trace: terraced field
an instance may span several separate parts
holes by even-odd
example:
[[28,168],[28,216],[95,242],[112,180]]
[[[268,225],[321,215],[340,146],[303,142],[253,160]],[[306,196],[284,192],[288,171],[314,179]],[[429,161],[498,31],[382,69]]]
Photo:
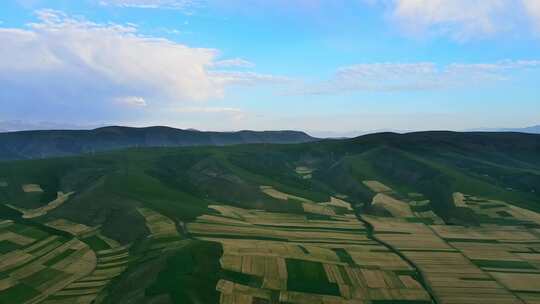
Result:
[[[402,301],[413,303],[431,303],[429,295],[416,278],[418,275],[412,267],[395,253],[370,237],[364,224],[357,219],[349,204],[333,197],[334,203],[316,204],[328,208],[327,212],[321,213],[318,208],[305,208],[306,215],[296,215],[284,213],[275,213],[224,206],[209,206],[220,214],[200,216],[194,223],[187,224],[188,230],[193,237],[221,243],[223,247],[223,255],[220,260],[222,268],[231,272],[230,277],[219,281],[217,287],[221,294],[220,303],[271,303],[275,302],[296,303],[398,303]],[[271,195],[285,199],[293,196],[272,189]],[[295,199],[315,204],[306,199],[295,197]],[[269,188],[262,187],[262,191],[269,192]]]
[[[41,223],[22,220],[43,217],[47,212],[66,202],[71,194],[65,195],[58,192],[58,199],[38,209],[23,209],[6,204],[11,208],[21,212],[21,223],[3,219],[0,223],[0,303],[31,303],[66,304],[70,303],[87,304],[94,303],[106,296],[105,287],[115,278],[122,274],[130,262],[129,244],[124,245],[102,234],[99,227],[92,227],[61,218]],[[173,221],[150,209],[140,207],[139,212],[143,215],[151,234],[147,237],[154,240],[166,239],[151,248],[161,250],[175,248],[180,237]],[[37,185],[32,185],[31,189],[42,189]],[[30,192],[27,187],[23,187],[25,193]]]
[[69,238],[52,234],[34,227],[15,223],[6,219],[1,225],[0,234],[2,254],[0,258],[0,270],[2,274],[0,281],[0,303],[37,303],[41,302],[65,287],[92,272],[96,265],[96,255],[87,244],[75,238]]

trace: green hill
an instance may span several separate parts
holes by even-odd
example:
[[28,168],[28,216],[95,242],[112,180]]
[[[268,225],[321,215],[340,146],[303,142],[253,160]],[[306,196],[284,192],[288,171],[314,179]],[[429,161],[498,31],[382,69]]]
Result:
[[[381,246],[377,252],[395,252],[407,270],[392,270],[387,275],[410,275],[429,296],[412,301],[385,300],[372,295],[372,303],[415,303],[444,302],[436,287],[430,287],[429,275],[404,251],[385,238],[374,218],[393,220],[400,224],[413,223],[427,227],[462,227],[475,230],[494,225],[498,227],[517,227],[538,235],[540,223],[526,211],[540,212],[540,135],[513,133],[478,133],[422,132],[405,134],[382,133],[344,140],[329,140],[290,145],[259,144],[213,147],[185,147],[137,148],[70,157],[35,160],[0,162],[0,221],[11,234],[0,234],[1,253],[31,252],[26,247],[55,235],[58,249],[67,241],[84,243],[97,261],[94,270],[72,282],[67,279],[69,271],[47,266],[67,283],[59,290],[37,280],[27,282],[24,275],[13,275],[17,268],[45,259],[37,253],[21,262],[6,263],[0,267],[0,281],[10,279],[0,285],[0,303],[31,300],[34,295],[45,294],[43,303],[73,303],[73,297],[92,298],[98,303],[242,303],[238,298],[227,298],[227,281],[241,284],[253,300],[245,303],[305,303],[285,294],[253,272],[227,269],[220,260],[230,249],[226,244],[251,238],[258,242],[293,242],[300,252],[315,252],[308,241],[291,241],[292,236],[282,231],[311,231],[341,233],[344,239],[327,249],[335,253],[344,272],[363,269],[349,249],[355,246]],[[311,258],[309,263],[296,257],[285,259],[290,281],[283,288],[302,293],[319,293],[344,297],[343,285],[357,286],[351,281],[334,284],[326,279],[319,259]],[[231,224],[214,232],[200,232],[216,219]],[[77,254],[79,246],[51,261],[52,265]],[[298,217],[312,224],[326,222],[324,227],[296,226]],[[247,231],[233,236],[228,232],[231,227],[252,227]],[[529,273],[540,273],[540,265],[532,263]],[[490,271],[492,263],[478,265],[483,271]],[[28,236],[29,240],[12,237],[13,233]],[[382,264],[367,269],[389,270]],[[281,228],[265,230],[270,226],[281,224]],[[70,195],[63,202],[59,193]],[[370,240],[357,241],[360,235]],[[248,288],[263,288],[258,293]],[[109,279],[107,269],[115,272]],[[19,299],[20,294],[26,294],[28,298]],[[456,196],[462,200],[462,204],[456,203]],[[448,251],[460,251],[459,246]]]

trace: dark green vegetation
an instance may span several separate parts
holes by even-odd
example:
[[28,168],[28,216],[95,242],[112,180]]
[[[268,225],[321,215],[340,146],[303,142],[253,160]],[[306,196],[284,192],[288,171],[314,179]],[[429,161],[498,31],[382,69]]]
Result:
[[[465,208],[455,208],[452,202],[452,192],[460,192],[490,199],[502,200],[531,210],[540,211],[540,136],[514,133],[474,133],[425,132],[402,135],[388,133],[365,136],[349,140],[332,140],[292,145],[263,144],[220,147],[138,148],[65,158],[0,162],[0,180],[7,185],[0,187],[0,203],[7,203],[22,208],[35,208],[46,204],[55,198],[57,191],[76,192],[67,203],[32,221],[40,229],[25,225],[13,225],[16,232],[39,240],[47,236],[43,223],[56,219],[63,219],[93,227],[99,226],[102,234],[123,244],[131,243],[129,268],[107,286],[105,303],[148,303],[151,299],[158,303],[217,303],[216,283],[222,277],[251,286],[261,284],[249,276],[222,271],[218,263],[223,249],[216,243],[191,240],[187,234],[177,240],[148,240],[149,231],[137,207],[149,208],[172,219],[183,235],[182,225],[200,215],[216,213],[208,205],[220,203],[244,208],[303,214],[302,202],[291,199],[286,202],[270,197],[259,190],[261,185],[271,186],[277,190],[318,202],[325,202],[337,194],[344,194],[358,212],[371,212],[370,203],[375,193],[362,184],[362,180],[377,180],[396,190],[397,194],[422,193],[422,200],[430,200],[429,207],[418,207],[417,212],[433,210],[448,223],[472,225],[494,221]],[[321,264],[292,259],[286,261],[291,278],[287,283],[290,290],[339,295],[338,285],[328,282]],[[18,285],[7,293],[12,300],[32,294],[32,285]],[[82,239],[95,251],[107,249],[108,245],[96,236]],[[165,241],[180,243],[177,248],[163,253],[154,248]],[[44,193],[23,193],[22,184],[39,184]],[[13,219],[20,215],[3,205],[0,209],[0,217]],[[294,170],[301,165],[312,169],[311,178],[305,179]],[[73,153],[90,150],[81,148],[66,138],[62,147],[79,147]],[[343,262],[351,264],[352,258],[339,250],[338,255]],[[16,245],[2,241],[0,251],[8,251]],[[6,159],[18,155],[0,149]],[[498,263],[499,267],[517,268],[521,266]],[[309,219],[328,219],[323,215],[310,215]],[[38,275],[30,281],[42,282]]]
[[472,262],[476,265],[480,267],[498,268],[509,269],[535,269],[535,267],[526,262],[522,261],[512,261],[484,260],[472,260]]
[[218,132],[206,132],[194,130],[184,130],[165,127],[132,128],[128,127],[116,127],[112,126],[89,130],[72,130],[28,131],[0,133],[0,160],[30,159],[74,155],[85,153],[93,153],[99,151],[106,151],[132,147],[218,146],[238,144],[261,143],[301,143],[316,140],[303,132],[291,131],[260,131]]
[[0,303],[22,303],[25,301],[30,299],[39,294],[39,292],[33,288],[25,284],[18,284],[18,285],[11,287],[1,293],[0,298]]
[[95,235],[93,236],[91,236],[81,240],[88,245],[89,245],[92,250],[97,251],[109,249],[110,247],[107,243],[97,236]]
[[[156,279],[146,290],[146,295],[153,296],[163,294],[168,294],[175,303],[217,303],[219,300],[219,296],[215,289],[219,276],[220,267],[218,261],[221,254],[221,246],[215,243],[196,241],[188,244],[167,258],[165,266],[158,274]],[[207,291],[202,294],[201,290]]]
[[319,294],[340,295],[338,284],[328,282],[326,274],[322,264],[320,262],[316,262],[294,259],[286,259],[288,277],[287,284],[287,290]]

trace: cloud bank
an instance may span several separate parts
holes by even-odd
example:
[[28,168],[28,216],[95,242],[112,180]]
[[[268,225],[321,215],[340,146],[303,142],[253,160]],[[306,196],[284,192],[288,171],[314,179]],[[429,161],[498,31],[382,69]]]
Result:
[[200,1],[194,0],[102,0],[98,3],[105,6],[112,6],[137,8],[160,9],[164,9],[187,10],[192,9],[198,6]]
[[333,77],[327,81],[306,86],[301,92],[305,94],[334,94],[355,91],[376,91],[381,92],[439,90],[460,87],[471,87],[490,84],[511,79],[513,73],[529,69],[540,69],[540,60],[533,60],[511,61],[507,60],[493,63],[455,63],[442,66],[432,62],[406,63],[376,63],[360,64],[343,67],[337,70]]
[[457,40],[463,41],[479,37],[489,37],[504,32],[523,32],[536,31],[540,31],[540,2],[536,0],[406,0],[363,0],[364,2],[381,6],[386,8],[389,16],[407,32],[421,35],[428,34],[449,36]]
[[[152,108],[166,104],[184,104],[222,98],[226,87],[230,85],[256,85],[282,82],[285,78],[269,75],[263,75],[250,71],[235,71],[234,68],[251,68],[253,64],[240,58],[219,60],[219,52],[215,49],[191,47],[165,39],[140,35],[135,27],[115,24],[100,24],[68,16],[58,11],[44,10],[37,12],[38,22],[29,24],[26,29],[10,28],[0,28],[0,102],[3,106],[16,103],[16,107],[5,107],[4,115],[15,117],[23,114],[30,119],[36,107],[42,108],[41,116],[65,119],[55,115],[60,112],[87,118],[91,120],[110,117],[121,112],[112,110],[123,106],[127,108]],[[227,68],[227,70],[215,70],[218,68]]]

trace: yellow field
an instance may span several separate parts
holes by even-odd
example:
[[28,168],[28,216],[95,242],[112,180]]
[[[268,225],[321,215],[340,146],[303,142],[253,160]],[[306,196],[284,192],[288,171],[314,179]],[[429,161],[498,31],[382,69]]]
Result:
[[347,210],[352,212],[353,210],[350,203],[347,202],[342,199],[334,197],[329,198],[331,199],[330,202],[322,203],[321,204],[321,205],[338,207],[347,209]]
[[[223,247],[223,255],[220,260],[223,269],[246,274],[261,278],[262,284],[260,288],[251,287],[225,280],[220,280],[216,288],[221,294],[220,303],[253,303],[255,298],[270,300],[277,292],[279,300],[290,303],[368,303],[372,300],[429,300],[429,296],[418,281],[405,273],[413,271],[409,264],[385,247],[367,237],[364,225],[355,218],[354,214],[332,215],[329,220],[309,220],[303,215],[275,213],[224,206],[209,206],[215,210],[219,211],[221,215],[203,215],[195,222],[186,224],[191,235],[204,240],[219,242]],[[321,265],[329,284],[334,284],[339,291],[338,295],[323,295],[288,290],[288,280],[289,276],[287,263],[289,259],[313,262]],[[352,211],[349,204],[340,200],[335,200],[327,204],[327,208],[337,207]]]
[[277,199],[284,200],[292,199],[308,203],[312,202],[302,197],[301,197],[288,194],[277,190],[270,186],[260,186],[260,190],[264,193],[272,197]]
[[531,292],[536,292],[540,291],[540,273],[531,274],[527,273],[509,273],[495,272],[491,272],[491,275],[507,288],[514,291]]
[[[75,281],[89,274],[96,266],[96,257],[93,251],[84,243],[74,238],[70,240],[63,239],[57,236],[51,236],[38,240],[19,234],[4,230],[12,228],[13,223],[3,222],[0,234],[3,239],[22,246],[18,249],[10,251],[0,256],[0,271],[6,275],[0,280],[0,293],[10,288],[31,288],[39,293],[24,303],[40,303],[48,297]],[[38,279],[44,277],[48,280]]]
[[35,184],[26,184],[22,185],[22,190],[26,193],[39,192],[43,192],[43,189],[39,186],[41,185]]
[[467,207],[466,202],[465,204],[465,199],[464,194],[459,192],[455,192],[454,194],[453,192],[453,197],[454,205],[457,207]]
[[[19,211],[23,213],[23,218],[29,219],[45,215],[49,211],[54,209],[65,203],[74,192],[72,192],[65,194],[62,192],[57,192],[57,198],[46,205],[42,207],[34,209],[27,209],[21,208],[8,204],[6,205],[11,208]],[[30,192],[38,192],[36,191],[27,191]]]
[[390,196],[383,193],[379,193],[373,197],[372,206],[378,206],[388,211],[392,216],[397,217],[414,217],[414,216],[408,204],[402,201],[395,199]]
[[477,197],[460,193],[454,193],[454,202],[456,206],[469,208],[476,213],[496,219],[509,219],[532,223],[540,226],[540,214],[533,211],[518,207],[503,201]]
[[329,215],[331,216],[336,214],[334,210],[330,207],[339,207],[349,209],[347,210],[352,211],[350,204],[340,199],[333,197],[331,197],[329,202],[321,203],[316,203],[304,198],[279,191],[270,186],[260,186],[261,191],[266,194],[272,197],[280,200],[284,200],[293,199],[302,202],[302,206],[305,212],[308,213],[324,215]]
[[[471,262],[470,257],[466,253],[476,252],[481,253],[483,258],[487,258],[489,248],[482,248],[482,245],[473,242],[459,243],[462,247],[457,246],[453,243],[448,243],[441,238],[466,238],[475,237],[479,239],[478,233],[470,228],[455,226],[447,226],[439,225],[427,226],[423,224],[400,222],[393,219],[370,217],[365,218],[373,225],[376,237],[397,249],[418,267],[422,272],[428,284],[440,303],[521,303],[519,299],[502,284],[494,279],[485,271]],[[490,232],[486,228],[486,233],[504,237],[504,233],[494,231]],[[517,238],[525,238],[524,234]]]
[[391,191],[393,190],[389,187],[378,181],[374,180],[365,180],[361,182],[373,191],[377,193],[393,192]]
[[138,212],[145,218],[147,228],[148,228],[151,234],[150,237],[158,237],[179,236],[175,223],[169,218],[164,216],[159,213],[147,208],[137,208]]
[[48,304],[65,304],[69,303],[86,304],[91,304],[98,296],[109,282],[113,279],[118,276],[126,269],[129,257],[128,246],[119,246],[114,248],[100,251],[97,252],[97,260],[91,271],[75,280],[54,293],[51,298],[46,299],[43,303]]
[[79,223],[75,223],[65,219],[58,219],[50,222],[46,223],[47,226],[60,230],[65,231],[75,236],[84,237],[97,233],[98,227],[90,227]]

